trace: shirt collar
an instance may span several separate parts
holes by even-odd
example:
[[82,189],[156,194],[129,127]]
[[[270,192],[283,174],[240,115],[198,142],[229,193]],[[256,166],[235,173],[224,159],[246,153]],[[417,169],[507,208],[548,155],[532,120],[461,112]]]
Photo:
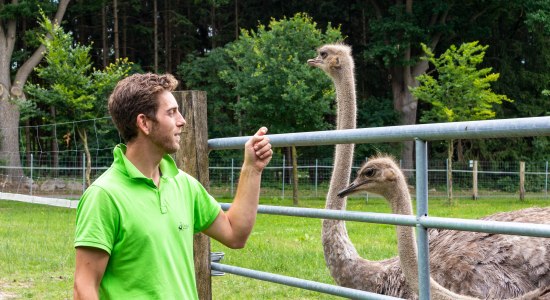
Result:
[[[127,147],[121,143],[116,146],[113,151],[114,160],[113,165],[118,169],[124,172],[131,178],[142,178],[147,179],[132,163],[125,155]],[[176,176],[179,172],[179,171],[173,159],[169,154],[165,154],[161,160],[159,166],[163,177],[171,178]]]

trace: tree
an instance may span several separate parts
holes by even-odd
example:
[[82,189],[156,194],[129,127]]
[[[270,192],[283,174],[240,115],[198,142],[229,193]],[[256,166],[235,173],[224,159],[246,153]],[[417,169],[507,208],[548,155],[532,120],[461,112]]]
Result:
[[[19,106],[13,101],[19,98],[24,98],[23,88],[29,76],[37,64],[42,60],[45,47],[41,44],[26,60],[19,62],[15,62],[13,58],[14,51],[16,48],[17,39],[22,39],[22,34],[18,32],[17,28],[19,20],[28,18],[33,20],[37,15],[37,9],[39,1],[24,1],[12,0],[10,4],[5,4],[3,0],[0,6],[0,153],[5,156],[6,164],[14,168],[9,170],[11,176],[22,176],[21,164],[19,154],[19,134],[18,130],[20,114]],[[56,12],[52,22],[58,24],[62,19],[70,0],[59,0]]]
[[[331,107],[334,97],[334,88],[329,78],[318,70],[308,66],[306,60],[315,56],[315,49],[325,43],[333,43],[342,39],[339,29],[328,26],[325,33],[316,28],[316,23],[305,14],[297,14],[290,19],[284,18],[278,21],[273,19],[268,26],[259,25],[256,30],[242,30],[238,40],[225,46],[222,53],[214,51],[198,63],[192,63],[192,68],[180,66],[182,76],[186,77],[188,83],[198,82],[194,78],[202,78],[203,70],[219,75],[221,81],[210,81],[209,98],[214,98],[218,95],[227,98],[228,93],[232,95],[231,104],[226,106],[242,132],[252,132],[259,124],[266,125],[272,133],[284,133],[329,129],[328,116],[334,114]],[[287,149],[287,159],[293,160],[291,149]],[[216,64],[208,63],[215,60],[222,60],[226,62]],[[200,65],[209,66],[201,69]]]
[[[43,84],[28,84],[25,89],[31,100],[37,103],[43,103],[56,108],[58,112],[57,119],[67,121],[88,119],[102,117],[106,114],[106,98],[119,80],[126,76],[130,70],[131,63],[126,59],[120,59],[103,70],[92,69],[90,54],[91,46],[83,46],[78,43],[75,44],[71,33],[66,33],[59,25],[52,23],[44,15],[41,24],[50,38],[45,35],[40,40],[46,47],[45,61],[43,65],[39,65],[36,69],[37,75]],[[80,124],[77,128],[77,132],[83,144],[87,160],[86,176],[87,184],[91,183],[90,175],[91,169],[91,156],[88,145],[87,128]]]
[[[390,77],[394,108],[400,115],[402,125],[416,124],[417,110],[417,99],[413,97],[408,88],[419,86],[416,77],[426,72],[428,68],[428,62],[417,59],[422,53],[417,46],[421,41],[429,44],[430,49],[435,49],[444,34],[448,29],[447,20],[453,5],[443,1],[415,1],[411,0],[390,2],[384,1],[370,0],[369,3],[373,9],[375,19],[370,24],[373,37],[369,47],[365,53],[367,60],[380,59],[388,70]],[[401,153],[404,169],[412,168],[413,156],[413,142],[405,142]]]
[[[499,105],[506,101],[512,102],[506,95],[495,94],[491,89],[491,83],[498,81],[499,73],[491,73],[492,69],[488,68],[477,69],[478,65],[482,63],[488,46],[482,46],[475,42],[462,44],[458,49],[454,44],[437,59],[434,54],[424,43],[422,47],[426,54],[423,59],[433,64],[437,74],[437,78],[429,74],[418,75],[419,86],[410,88],[412,94],[420,100],[431,104],[431,109],[422,113],[421,121],[425,123],[432,122],[448,122],[491,119],[495,116],[494,106]],[[448,140],[448,170],[449,204],[453,204],[452,185],[452,160],[454,151],[453,140]]]

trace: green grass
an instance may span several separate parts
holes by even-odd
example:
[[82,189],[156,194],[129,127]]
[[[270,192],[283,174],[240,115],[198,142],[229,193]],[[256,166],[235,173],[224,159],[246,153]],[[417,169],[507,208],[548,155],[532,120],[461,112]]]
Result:
[[9,201],[0,201],[0,300],[2,295],[6,298],[41,299],[72,299],[72,290],[74,266],[74,249],[72,245],[74,230],[75,210]]
[[[0,200],[0,299],[11,297],[18,299],[72,299],[72,280],[74,268],[74,250],[72,246],[75,210]],[[268,215],[258,215],[257,223],[246,247],[240,250],[229,249],[213,240],[212,251],[226,252],[222,263],[326,283],[334,284],[325,265],[321,243],[321,220],[315,219]],[[228,274],[212,278],[214,299],[333,299],[334,297],[304,290]],[[455,206],[446,206],[443,199],[430,199],[430,215],[445,217],[476,218],[497,212],[513,210],[533,206],[548,206],[550,202],[546,200],[528,200],[522,203],[515,199],[462,200]],[[350,237],[361,255],[367,259],[377,260],[397,255],[394,226],[353,222],[346,222]],[[389,208],[381,198],[370,197],[368,202],[363,198],[354,198],[349,201],[347,210],[377,212],[389,212]],[[323,208],[324,200],[301,200],[302,207]],[[262,204],[291,206],[291,199],[282,200],[278,199],[263,200]]]

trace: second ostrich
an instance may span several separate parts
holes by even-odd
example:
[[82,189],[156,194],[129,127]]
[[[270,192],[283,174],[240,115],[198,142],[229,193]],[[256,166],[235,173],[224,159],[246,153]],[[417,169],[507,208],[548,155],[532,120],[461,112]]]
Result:
[[[467,295],[484,299],[503,299],[516,297],[519,299],[550,299],[550,239],[476,232],[429,229],[430,266],[433,277],[431,282],[433,299],[473,299],[462,295]],[[405,179],[401,171],[393,159],[389,157],[380,156],[368,160],[359,170],[357,178],[338,194],[342,197],[354,193],[366,191],[381,195],[389,202],[392,212],[398,214],[413,214],[410,197]],[[414,290],[418,290],[418,277],[416,255],[416,247],[413,229],[407,226],[397,226],[399,254],[403,271],[408,282]],[[483,220],[550,224],[550,207],[543,208],[529,208],[521,210],[496,214],[483,218]]]

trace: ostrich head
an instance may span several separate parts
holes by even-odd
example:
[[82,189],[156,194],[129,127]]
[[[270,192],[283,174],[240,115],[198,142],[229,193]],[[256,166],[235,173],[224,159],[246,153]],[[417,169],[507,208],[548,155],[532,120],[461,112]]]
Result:
[[403,188],[407,189],[405,178],[401,170],[393,158],[388,156],[378,156],[368,160],[358,171],[356,179],[347,187],[338,193],[338,197],[344,197],[348,195],[364,191],[378,194],[384,196],[395,194],[398,190]]
[[342,70],[349,68],[353,71],[354,65],[351,53],[351,49],[349,46],[342,44],[329,44],[321,47],[316,50],[318,55],[315,59],[310,59],[307,61],[310,66],[318,67],[332,77],[339,74]]

